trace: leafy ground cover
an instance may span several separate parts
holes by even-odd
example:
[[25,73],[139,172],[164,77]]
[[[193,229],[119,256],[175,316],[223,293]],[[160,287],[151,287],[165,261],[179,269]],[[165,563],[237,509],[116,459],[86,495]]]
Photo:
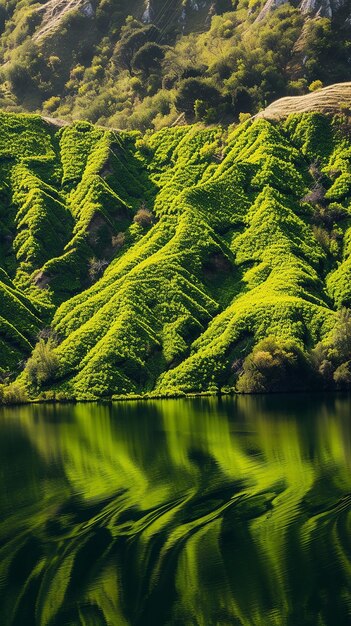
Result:
[[193,125],[163,129],[153,134],[113,131],[82,122],[57,128],[37,116],[1,113],[1,161],[1,305],[0,320],[2,399],[9,402],[17,392],[44,399],[89,399],[142,395],[177,395],[185,393],[281,391],[287,389],[349,387],[351,380],[351,323],[350,240],[351,148],[347,116],[330,117],[317,113],[291,114],[285,121],[258,119],[233,127]]

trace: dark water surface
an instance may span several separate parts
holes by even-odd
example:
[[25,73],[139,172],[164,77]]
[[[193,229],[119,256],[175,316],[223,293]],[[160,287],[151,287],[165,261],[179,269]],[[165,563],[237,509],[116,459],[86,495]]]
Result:
[[37,406],[0,410],[0,626],[55,626],[70,625],[99,626],[221,626],[234,625],[267,626],[349,626],[351,622],[351,399],[343,396],[317,397],[304,395],[254,398],[174,400],[113,405]]

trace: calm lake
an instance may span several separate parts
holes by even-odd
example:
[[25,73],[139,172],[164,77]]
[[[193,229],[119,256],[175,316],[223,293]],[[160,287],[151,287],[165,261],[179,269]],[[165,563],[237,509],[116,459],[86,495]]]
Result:
[[119,403],[114,405],[32,406],[0,410],[0,626],[242,626],[348,626],[351,622],[351,398],[346,396],[284,396],[152,401],[145,403]]

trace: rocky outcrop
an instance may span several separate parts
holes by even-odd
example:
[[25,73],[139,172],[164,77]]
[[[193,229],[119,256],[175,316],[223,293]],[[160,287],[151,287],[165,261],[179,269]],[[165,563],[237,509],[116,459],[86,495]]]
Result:
[[[349,0],[302,0],[299,5],[300,10],[304,15],[308,15],[332,18],[339,10],[347,8],[349,4]],[[260,21],[271,11],[280,6],[289,2],[289,0],[267,0],[259,14],[256,21]]]
[[273,10],[284,4],[288,3],[289,0],[267,0],[267,1],[263,7],[256,20],[256,21],[260,21],[269,13]]
[[90,0],[50,0],[36,10],[42,15],[42,21],[40,26],[33,38],[37,40],[46,36],[51,32],[57,29],[60,25],[64,17],[69,13],[73,11],[78,11],[87,18],[93,18],[95,13],[94,7]]
[[346,8],[349,4],[348,0],[302,0],[300,7],[302,14],[310,14],[318,16],[328,17],[332,17],[340,10]]

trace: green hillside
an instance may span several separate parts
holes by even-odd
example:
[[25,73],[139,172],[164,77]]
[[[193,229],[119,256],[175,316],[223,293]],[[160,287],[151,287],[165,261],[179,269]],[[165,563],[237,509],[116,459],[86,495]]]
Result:
[[240,113],[255,113],[280,97],[304,94],[322,83],[326,85],[349,80],[349,44],[351,36],[350,0],[303,0],[299,2],[285,0],[100,0],[0,0],[0,107],[7,110],[42,113],[47,116],[68,120],[85,119],[114,128],[158,130],[181,119],[187,122],[228,123],[239,118]]
[[350,245],[351,145],[349,119],[342,114],[333,118],[317,113],[293,114],[281,121],[259,119],[229,128],[196,125],[169,128],[143,136],[134,132],[112,131],[83,122],[61,127],[50,125],[38,116],[0,114],[1,200],[1,299],[0,322],[2,393],[6,402],[19,392],[33,397],[94,399],[149,393],[162,395],[239,390],[243,392],[330,387],[349,387],[351,379],[351,250]]

